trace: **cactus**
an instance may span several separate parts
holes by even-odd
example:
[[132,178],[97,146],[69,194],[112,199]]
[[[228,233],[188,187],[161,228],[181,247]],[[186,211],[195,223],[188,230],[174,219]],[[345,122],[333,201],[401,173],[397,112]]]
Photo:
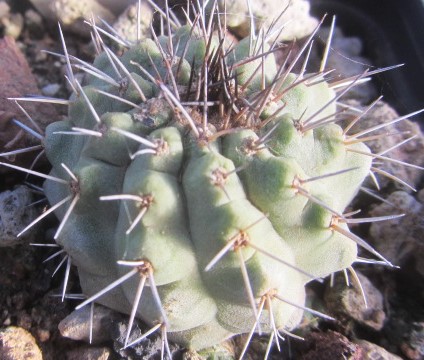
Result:
[[[370,171],[374,159],[387,160],[386,156],[373,154],[361,139],[362,133],[348,135],[352,124],[359,120],[360,115],[344,128],[337,124],[336,100],[365,77],[367,73],[335,83],[328,82],[325,61],[316,73],[292,73],[293,66],[278,66],[274,57],[277,44],[267,45],[267,32],[252,34],[234,45],[228,44],[224,29],[215,30],[220,21],[207,22],[201,10],[193,25],[177,26],[166,16],[171,34],[139,39],[118,58],[104,43],[93,23],[93,31],[99,50],[92,66],[65,54],[69,80],[75,92],[70,99],[61,102],[69,105],[68,118],[49,124],[42,143],[52,168],[44,183],[44,191],[60,223],[54,238],[78,269],[81,286],[87,298],[79,307],[95,301],[130,316],[127,346],[134,318],[141,318],[163,337],[193,349],[204,349],[236,334],[260,331],[271,334],[270,341],[278,341],[278,331],[287,334],[298,325],[305,310],[319,316],[327,316],[305,307],[305,284],[341,270],[352,270],[352,264],[358,260],[358,244],[386,265],[392,265],[363,240],[349,231],[350,218],[344,213]],[[72,69],[75,63],[89,74],[82,87],[74,77]],[[307,52],[308,40],[299,53]]]

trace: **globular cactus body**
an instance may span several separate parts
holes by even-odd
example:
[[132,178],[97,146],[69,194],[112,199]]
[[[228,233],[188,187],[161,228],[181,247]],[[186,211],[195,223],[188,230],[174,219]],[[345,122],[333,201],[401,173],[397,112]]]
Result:
[[109,307],[142,319],[169,339],[194,349],[212,346],[235,334],[253,332],[257,326],[267,333],[291,330],[300,322],[304,308],[306,283],[350,267],[357,258],[357,243],[378,256],[372,249],[349,231],[343,213],[370,170],[372,159],[369,149],[360,141],[348,141],[346,133],[335,121],[337,95],[323,73],[295,74],[277,66],[272,49],[259,37],[250,36],[228,49],[222,31],[215,34],[195,25],[180,28],[168,36],[138,41],[119,58],[106,47],[96,58],[83,87],[75,82],[67,119],[50,124],[43,144],[53,168],[50,175],[60,181],[45,180],[45,192],[61,223],[55,237],[77,267],[83,291],[89,298],[83,305],[94,300]]

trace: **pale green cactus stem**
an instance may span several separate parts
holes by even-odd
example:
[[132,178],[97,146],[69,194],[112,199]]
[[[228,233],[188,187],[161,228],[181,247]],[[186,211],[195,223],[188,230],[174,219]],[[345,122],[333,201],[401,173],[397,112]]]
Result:
[[[202,111],[186,105],[184,115],[175,103],[202,67],[206,53],[216,51],[219,38],[212,35],[210,42],[188,27],[178,29],[172,41],[180,50],[164,65],[163,53],[169,40],[163,37],[159,43],[146,39],[127,51],[116,63],[127,68],[126,88],[116,88],[94,77],[90,78],[70,107],[68,121],[52,124],[45,141],[47,153],[56,175],[67,176],[60,164],[68,164],[78,181],[75,192],[79,198],[57,239],[78,267],[84,292],[89,296],[97,293],[107,284],[129,273],[130,279],[95,300],[124,312],[130,312],[151,324],[162,324],[170,338],[192,348],[211,346],[233,334],[248,333],[257,322],[263,331],[271,332],[273,327],[291,330],[300,320],[305,297],[304,286],[306,282],[349,267],[357,258],[357,244],[331,227],[332,218],[339,217],[356,192],[370,168],[371,158],[345,151],[342,128],[332,123],[302,132],[298,127],[302,115],[306,118],[317,113],[310,121],[335,114],[334,92],[321,77],[315,86],[302,82],[290,89],[299,76],[292,74],[280,75],[273,54],[249,60],[253,53],[269,51],[269,47],[249,38],[243,40],[223,59],[228,69],[233,67],[240,96],[250,102],[274,82],[279,99],[270,98],[257,119],[227,125],[229,132],[214,140],[214,135],[224,128],[211,110],[206,129],[201,125]],[[44,189],[52,204],[71,193],[66,187],[47,181]],[[115,70],[105,52],[93,63],[102,72],[113,78]],[[76,127],[99,132],[96,136],[71,136],[62,130]],[[259,319],[257,303],[264,296],[272,302],[273,317],[264,308]],[[122,97],[137,106],[106,98],[99,90]],[[138,270],[141,278],[133,277],[122,261]],[[266,121],[284,102],[288,103],[273,120]],[[70,143],[71,152],[61,150],[64,142]],[[276,299],[276,295],[295,303],[300,307]],[[57,215],[63,219],[65,210],[57,210]],[[358,144],[359,150],[368,151],[365,145]],[[166,77],[175,84],[164,85]],[[310,183],[305,181],[314,177],[322,177]],[[154,106],[162,110],[153,114]]]

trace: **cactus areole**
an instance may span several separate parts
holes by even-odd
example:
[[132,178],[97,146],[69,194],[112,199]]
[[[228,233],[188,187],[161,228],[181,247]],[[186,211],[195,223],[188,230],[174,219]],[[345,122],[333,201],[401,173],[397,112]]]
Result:
[[[343,213],[369,172],[372,160],[369,149],[360,141],[350,141],[344,128],[336,124],[336,102],[338,95],[324,72],[294,74],[291,64],[277,65],[274,55],[277,45],[266,43],[267,33],[253,35],[230,45],[218,20],[209,23],[199,19],[191,26],[181,26],[166,36],[141,39],[118,56],[100,42],[93,66],[66,56],[69,80],[75,91],[69,101],[69,114],[65,120],[52,123],[47,129],[44,144],[47,156],[52,165],[51,177],[44,182],[45,193],[61,223],[55,237],[78,270],[81,286],[87,299],[80,307],[93,301],[130,315],[129,336],[134,318],[140,318],[168,339],[195,350],[215,345],[235,334],[261,332],[276,335],[279,330],[285,333],[298,326],[305,308],[305,283],[351,267],[356,258],[358,243],[376,255],[372,248],[350,233]],[[90,73],[81,86],[73,76],[69,58]],[[360,77],[345,83],[354,85]]]

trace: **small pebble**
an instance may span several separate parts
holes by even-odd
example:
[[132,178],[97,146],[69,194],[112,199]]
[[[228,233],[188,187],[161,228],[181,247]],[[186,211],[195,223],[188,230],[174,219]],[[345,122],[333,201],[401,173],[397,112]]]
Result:
[[4,320],[2,325],[4,326],[8,326],[11,325],[12,322],[10,316],[9,316]]
[[60,85],[56,83],[52,84],[49,84],[45,86],[41,89],[42,94],[46,96],[53,97],[57,94],[60,89]]
[[81,347],[67,352],[66,357],[67,360],[107,360],[112,358],[112,352],[109,348],[103,347]]
[[7,35],[12,37],[15,39],[19,37],[23,28],[24,20],[22,15],[18,13],[10,13],[10,6],[4,1],[0,1],[0,27],[4,35]]
[[31,36],[37,38],[41,38],[44,33],[43,22],[41,15],[32,9],[30,9],[25,12],[24,18],[25,16],[25,23],[26,29],[30,32]]
[[33,206],[29,206],[32,202],[32,195],[28,188],[24,186],[20,186],[11,191],[5,191],[0,194],[0,247],[13,246],[21,244],[30,237],[34,237],[36,233],[32,230],[27,232],[20,237],[16,237],[36,216],[36,211]]
[[4,1],[0,1],[0,18],[2,18],[8,16],[9,16],[10,8],[10,6]]
[[18,327],[10,326],[5,329],[0,330],[0,360],[21,360],[25,359],[32,360],[43,360],[41,351],[37,345],[35,340],[33,336],[27,331]]
[[19,37],[22,31],[24,24],[24,19],[22,15],[18,13],[10,13],[9,16],[1,18],[1,24],[4,28],[4,34],[13,38],[16,39]]
[[37,337],[40,342],[45,342],[49,340],[51,336],[50,331],[45,329],[37,329]]
[[[75,73],[74,76],[76,80],[80,83],[83,83],[85,75],[84,73]],[[70,82],[66,82],[66,88],[71,94],[73,91],[72,86],[68,83]],[[66,73],[65,67],[63,65],[62,68],[65,73]]]

